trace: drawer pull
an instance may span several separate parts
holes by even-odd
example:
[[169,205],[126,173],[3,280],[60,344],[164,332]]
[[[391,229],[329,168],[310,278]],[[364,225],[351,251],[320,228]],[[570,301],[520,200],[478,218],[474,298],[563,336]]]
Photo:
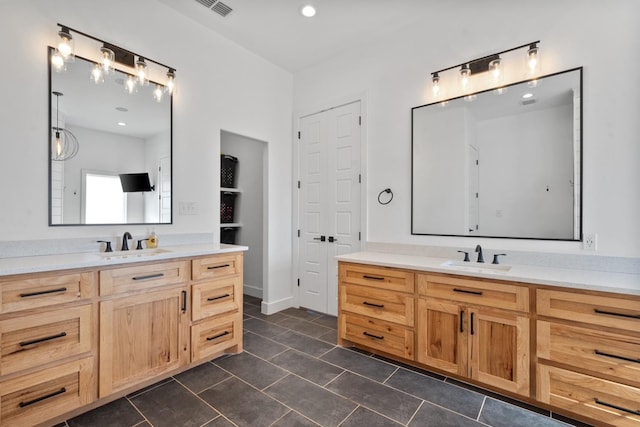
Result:
[[164,273],[156,273],[158,274],[154,274],[143,276],[138,276],[131,278],[134,280],[146,280],[155,278],[159,278],[164,276]]
[[474,317],[475,313],[472,312],[470,315],[470,334],[473,335],[475,334],[474,327]]
[[24,293],[20,294],[20,298],[25,298],[29,297],[42,295],[46,294],[62,292],[66,292],[68,288],[65,287],[43,291],[28,293]]
[[383,281],[384,279],[384,277],[374,276],[367,275],[363,275],[363,278],[371,280]]
[[453,288],[454,292],[470,294],[481,296],[484,293],[481,291],[473,291],[457,288]]
[[371,338],[383,340],[384,338],[384,336],[380,336],[369,333],[365,331],[364,333],[363,331],[363,335],[368,336],[366,337],[371,337]]
[[206,338],[207,341],[211,341],[216,339],[230,334],[229,330],[219,334],[211,337]]
[[182,312],[185,313],[186,313],[187,309],[187,291],[183,290],[181,291],[182,295]]
[[596,349],[595,352],[596,355],[604,356],[612,358],[618,359],[635,363],[640,363],[640,359],[636,359],[632,358],[608,353],[600,351]]
[[63,332],[58,334],[47,337],[32,340],[28,341],[24,341],[19,343],[20,346],[23,347],[55,339],[60,338],[67,336],[66,332]]
[[66,392],[66,387],[65,389],[64,387],[59,390],[52,393],[48,394],[27,402],[20,402],[19,405],[20,409],[25,407],[39,402],[56,396],[62,394]]
[[464,310],[463,310],[461,311],[460,312],[460,333],[464,333]]
[[596,404],[597,404],[615,409],[629,413],[635,415],[640,415],[640,410],[633,410],[629,409],[613,404],[606,402],[603,401],[597,398],[594,399],[594,400]]
[[220,265],[207,267],[208,270],[212,270],[222,268],[230,267],[232,265],[228,264],[223,264],[225,265]]
[[615,316],[628,318],[635,319],[640,319],[640,315],[636,315],[621,313],[619,313],[607,311],[597,309],[593,309],[596,314],[601,314]]
[[372,303],[365,301],[364,300],[363,305],[365,305],[380,308],[384,308],[384,305],[382,304],[378,304]]
[[226,294],[219,296],[215,297],[207,298],[207,301],[214,301],[216,300],[225,298],[231,296],[230,294]]

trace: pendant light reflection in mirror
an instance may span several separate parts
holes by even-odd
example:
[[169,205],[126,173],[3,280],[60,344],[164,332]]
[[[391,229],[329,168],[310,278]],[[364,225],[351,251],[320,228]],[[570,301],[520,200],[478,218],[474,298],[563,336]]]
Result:
[[52,138],[53,136],[51,151],[52,160],[57,161],[64,161],[72,158],[79,152],[79,143],[75,135],[70,131],[60,126],[59,119],[59,105],[60,97],[64,95],[60,92],[54,91],[53,94],[56,98],[56,125],[52,129]]

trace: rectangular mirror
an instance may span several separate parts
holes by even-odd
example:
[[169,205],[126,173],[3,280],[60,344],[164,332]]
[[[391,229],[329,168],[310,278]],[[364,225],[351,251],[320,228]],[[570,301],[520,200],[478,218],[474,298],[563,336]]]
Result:
[[[151,81],[147,87],[138,85],[135,93],[125,93],[124,84],[128,75],[115,69],[105,77],[103,82],[96,84],[91,78],[94,62],[76,56],[74,61],[66,64],[66,70],[54,72],[49,61],[49,87],[50,117],[48,141],[50,170],[49,179],[49,225],[144,224],[172,224],[172,96],[165,92],[158,103],[154,97],[154,90],[165,88]],[[73,156],[64,160],[57,160],[56,132],[63,138],[76,138],[79,151]],[[147,173],[152,188],[136,189],[133,193],[121,180],[120,175]],[[53,49],[49,47],[49,58]]]
[[582,67],[537,79],[412,108],[412,234],[424,235],[465,236],[575,241],[581,238],[582,78]]

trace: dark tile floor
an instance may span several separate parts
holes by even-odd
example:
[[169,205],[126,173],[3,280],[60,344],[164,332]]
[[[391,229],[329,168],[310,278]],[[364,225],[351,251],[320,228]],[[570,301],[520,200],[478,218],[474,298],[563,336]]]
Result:
[[127,427],[242,426],[260,427],[315,426],[369,427],[386,426],[428,426],[557,427],[582,424],[558,417],[546,411],[522,405],[444,377],[390,361],[365,352],[336,347],[336,318],[300,309],[291,309],[269,316],[260,313],[260,300],[245,295],[244,353],[217,359],[60,424],[60,427],[117,426]]

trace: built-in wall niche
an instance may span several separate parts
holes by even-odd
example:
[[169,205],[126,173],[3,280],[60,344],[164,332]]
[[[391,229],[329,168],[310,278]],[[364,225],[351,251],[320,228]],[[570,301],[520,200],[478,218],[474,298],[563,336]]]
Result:
[[582,168],[582,67],[527,81],[412,108],[412,234],[558,240],[581,240]]

